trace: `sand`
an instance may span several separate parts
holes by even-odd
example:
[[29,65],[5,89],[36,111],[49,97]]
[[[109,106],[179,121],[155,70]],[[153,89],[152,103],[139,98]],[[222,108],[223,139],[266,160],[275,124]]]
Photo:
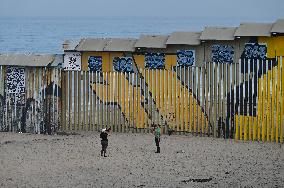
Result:
[[100,157],[100,141],[98,132],[79,132],[74,135],[41,135],[10,133],[0,133],[0,187],[284,187],[284,146],[273,143],[242,142],[204,137],[197,137],[190,135],[162,135],[161,142],[161,153],[156,155],[153,134],[112,133],[109,138],[108,157]]

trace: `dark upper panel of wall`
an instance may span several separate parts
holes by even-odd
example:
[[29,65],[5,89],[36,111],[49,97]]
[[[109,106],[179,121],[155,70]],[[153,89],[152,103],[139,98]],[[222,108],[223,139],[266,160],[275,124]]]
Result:
[[106,46],[109,39],[99,38],[85,38],[87,39],[82,39],[78,45],[75,49],[75,50],[80,51],[103,51],[105,47]]
[[112,38],[110,39],[109,39],[104,49],[104,51],[120,51],[129,52],[133,52],[135,51],[135,47],[134,46],[137,40],[138,39],[128,38],[122,39],[116,38]]
[[273,25],[273,26],[271,30],[272,35],[274,33],[279,33],[283,34],[284,32],[284,19],[278,19]]
[[63,50],[66,51],[74,51],[75,49],[78,45],[81,40],[65,40],[62,45]]
[[168,45],[199,45],[200,43],[200,38],[201,32],[173,32],[169,37],[166,43]]
[[272,28],[273,23],[241,23],[239,27],[237,29],[234,35],[235,37],[250,36],[256,36],[254,37],[261,36],[271,36],[270,32]]
[[205,27],[205,28],[200,37],[201,40],[222,40],[220,41],[227,40],[234,40],[234,34],[236,30],[236,27]]
[[39,67],[45,67],[50,65],[55,66],[63,62],[63,55],[46,54],[42,55],[36,54],[1,54],[0,57],[0,65],[17,66]]
[[131,52],[135,51],[134,43],[135,44],[137,40],[138,39],[128,38],[85,38],[87,39],[82,39],[73,50],[80,51],[120,51]]
[[169,36],[161,35],[141,35],[139,39],[137,41],[135,45],[136,48],[166,48],[166,42]]

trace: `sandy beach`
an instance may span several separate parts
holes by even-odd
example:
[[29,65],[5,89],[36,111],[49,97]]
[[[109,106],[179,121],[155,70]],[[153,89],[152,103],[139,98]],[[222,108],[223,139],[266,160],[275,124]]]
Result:
[[98,132],[79,132],[67,135],[42,135],[11,133],[0,132],[0,187],[284,187],[284,147],[274,143],[242,142],[204,137],[195,137],[191,135],[162,135],[161,142],[161,153],[156,155],[153,134],[112,133],[109,138],[108,157],[100,157],[100,141]]

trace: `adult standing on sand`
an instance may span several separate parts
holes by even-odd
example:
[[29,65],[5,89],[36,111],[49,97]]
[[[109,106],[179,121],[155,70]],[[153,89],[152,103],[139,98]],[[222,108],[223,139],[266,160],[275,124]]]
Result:
[[156,153],[160,153],[160,138],[161,132],[160,125],[155,125],[154,128],[155,141],[157,148],[157,149]]
[[102,129],[100,136],[101,140],[102,149],[101,152],[101,156],[107,157],[106,155],[106,151],[108,144],[108,138],[107,138],[109,134],[107,133],[111,130],[109,129],[104,129],[106,128]]

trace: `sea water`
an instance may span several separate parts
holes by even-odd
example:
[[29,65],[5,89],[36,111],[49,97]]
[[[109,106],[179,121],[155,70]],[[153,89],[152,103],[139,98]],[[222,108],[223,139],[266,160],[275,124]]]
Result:
[[142,34],[162,34],[167,35],[175,31],[202,31],[205,26],[236,26],[239,24],[239,20],[222,19],[197,18],[170,18],[162,17],[164,18],[147,17],[143,18],[139,17],[96,17],[66,18],[62,17],[58,18],[34,18],[29,17],[13,18],[2,17],[0,20],[0,53],[63,53],[62,48],[62,43],[66,40],[76,40],[87,37],[131,37],[137,38]]

